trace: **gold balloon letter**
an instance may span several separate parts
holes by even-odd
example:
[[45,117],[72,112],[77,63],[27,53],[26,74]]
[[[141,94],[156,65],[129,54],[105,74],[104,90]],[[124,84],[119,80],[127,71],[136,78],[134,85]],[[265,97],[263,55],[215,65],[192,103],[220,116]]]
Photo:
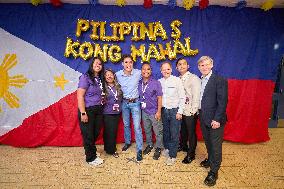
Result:
[[146,33],[147,35],[149,39],[149,40],[154,41],[156,41],[156,36],[154,34],[154,29],[153,27],[154,23],[148,23],[149,30],[148,28],[147,30],[147,28],[143,22],[141,22],[140,33],[140,38],[141,40],[145,40]]
[[120,46],[116,45],[113,45],[109,48],[108,55],[110,61],[116,63],[114,62],[119,62],[121,58],[121,50]]
[[121,22],[120,25],[119,34],[120,32],[120,40],[123,41],[124,41],[124,35],[126,34],[130,34],[131,30],[131,26],[130,23],[125,22]]
[[80,45],[81,44],[77,41],[73,43],[72,39],[68,38],[67,39],[66,46],[64,56],[68,58],[70,55],[71,53],[72,55],[75,59],[80,55],[76,52],[75,48],[79,47]]
[[189,38],[185,38],[186,45],[185,43],[186,52],[187,56],[193,56],[197,54],[198,54],[199,50],[197,49],[194,50],[190,49],[190,38],[188,37]]
[[147,55],[147,62],[150,62],[150,58],[154,58],[158,61],[159,61],[161,60],[160,55],[160,54],[157,49],[156,46],[157,45],[151,44],[150,44]]
[[78,19],[76,32],[76,36],[79,37],[81,36],[81,32],[83,31],[87,31],[89,28],[89,21],[87,20],[82,19]]
[[[86,60],[92,57],[93,53],[93,47],[90,42],[85,42],[80,46],[79,51],[79,53],[80,57],[84,59],[85,60]],[[85,49],[87,49],[87,53],[85,55]]]
[[113,29],[113,35],[111,37],[111,41],[119,41],[118,33],[118,29],[120,25],[121,24],[112,22],[111,21],[110,25]]
[[139,41],[140,39],[138,35],[138,30],[141,25],[141,23],[139,22],[133,22],[131,23],[132,29],[133,34],[132,32],[133,37],[130,39],[133,41]]
[[172,30],[171,37],[175,39],[176,39],[176,40],[180,38],[181,34],[181,31],[177,28],[182,24],[179,20],[175,20],[170,24],[172,25],[170,25],[173,31]]
[[98,40],[99,38],[98,32],[98,28],[100,25],[100,23],[98,22],[91,21],[90,24],[92,27],[92,34],[90,36],[91,39],[94,40]]
[[156,22],[154,28],[154,35],[156,40],[156,37],[160,36],[163,40],[166,40],[167,39],[167,35],[165,30],[164,30],[163,26],[160,22]]
[[141,62],[145,62],[147,57],[145,55],[145,46],[146,45],[142,44],[139,49],[135,49],[137,48],[133,45],[131,45],[131,56],[132,56],[134,61],[138,60],[137,59],[137,56],[140,56],[141,58]]
[[183,54],[185,57],[187,54],[186,50],[183,44],[178,40],[177,40],[175,41],[174,42],[174,48],[173,46],[174,50],[174,53],[177,54]]
[[100,22],[100,40],[103,41],[110,41],[111,39],[111,37],[110,36],[106,36],[106,29],[105,28],[106,22]]

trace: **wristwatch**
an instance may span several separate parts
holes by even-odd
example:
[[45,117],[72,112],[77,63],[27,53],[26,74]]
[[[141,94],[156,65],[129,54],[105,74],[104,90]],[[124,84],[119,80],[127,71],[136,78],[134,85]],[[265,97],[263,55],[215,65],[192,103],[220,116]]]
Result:
[[81,112],[81,116],[86,115],[86,112]]

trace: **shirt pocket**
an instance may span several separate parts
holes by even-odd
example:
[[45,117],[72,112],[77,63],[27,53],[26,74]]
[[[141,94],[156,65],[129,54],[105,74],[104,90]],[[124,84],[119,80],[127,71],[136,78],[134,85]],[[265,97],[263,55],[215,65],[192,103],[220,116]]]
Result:
[[167,93],[169,97],[172,97],[177,96],[177,90],[175,86],[171,86],[167,87]]

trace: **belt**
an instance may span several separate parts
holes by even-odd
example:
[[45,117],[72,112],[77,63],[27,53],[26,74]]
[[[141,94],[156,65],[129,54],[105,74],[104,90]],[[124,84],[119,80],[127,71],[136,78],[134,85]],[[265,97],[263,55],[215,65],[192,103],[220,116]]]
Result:
[[124,98],[122,99],[126,101],[129,103],[135,103],[138,98],[132,98],[128,99]]

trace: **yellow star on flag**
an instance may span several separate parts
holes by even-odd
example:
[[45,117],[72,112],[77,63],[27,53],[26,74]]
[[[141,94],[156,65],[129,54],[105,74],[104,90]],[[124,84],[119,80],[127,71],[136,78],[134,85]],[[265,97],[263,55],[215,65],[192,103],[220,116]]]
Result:
[[64,74],[63,73],[59,76],[54,76],[55,83],[55,87],[59,87],[63,90],[64,90],[65,84],[69,82],[69,80],[67,80],[64,78]]

